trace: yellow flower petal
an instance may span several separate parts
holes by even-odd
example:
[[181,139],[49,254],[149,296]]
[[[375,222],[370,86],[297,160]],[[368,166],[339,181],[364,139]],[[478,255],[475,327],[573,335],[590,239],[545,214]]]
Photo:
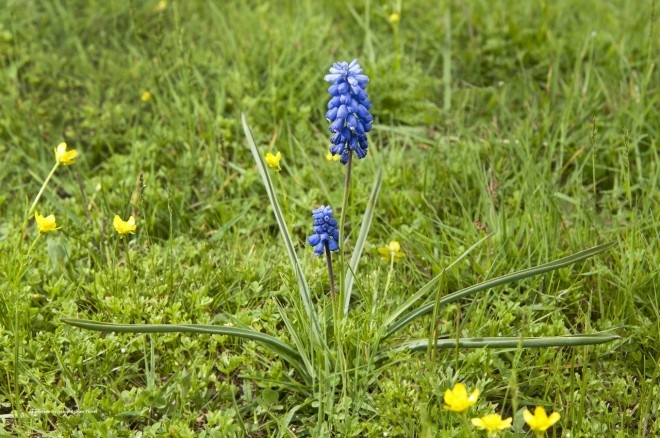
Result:
[[164,11],[167,7],[167,1],[165,0],[160,0],[154,9],[156,12],[160,12]]
[[122,220],[119,215],[115,215],[113,221],[113,225],[116,231],[121,235],[129,234],[134,234],[136,230],[137,226],[135,223],[135,218],[131,215],[127,221]]
[[325,156],[326,160],[331,161],[337,161],[340,159],[340,155],[334,155],[330,152],[328,151]]
[[472,424],[481,430],[486,428],[485,427],[483,420],[480,418],[472,418],[471,421]]
[[500,414],[491,414],[479,418],[475,418],[471,419],[471,423],[475,426],[481,430],[486,429],[489,433],[501,430],[506,429],[511,427],[512,422],[512,418],[502,419]]
[[400,21],[400,14],[396,13],[391,13],[393,14],[389,15],[388,20],[390,23],[390,24],[395,25],[399,23]]
[[401,258],[405,256],[404,252],[400,251],[400,243],[396,241],[392,241],[385,247],[378,248],[378,251],[381,255],[382,260],[386,261],[390,261],[394,258],[394,262],[398,262]]
[[550,426],[554,425],[557,421],[558,422],[561,417],[560,413],[556,412],[553,412],[548,418],[548,420],[550,424]]
[[534,409],[534,414],[530,413],[527,409],[523,412],[523,416],[525,421],[530,427],[531,430],[537,432],[544,432],[557,422],[561,417],[560,413],[554,412],[548,417],[544,408],[539,406]]
[[142,92],[140,97],[143,102],[147,102],[152,99],[152,94],[148,91],[146,90]]
[[524,412],[523,410],[523,415],[524,419],[527,424],[533,423],[535,422],[535,418],[534,415],[528,410],[526,408]]
[[55,231],[57,228],[55,216],[52,214],[46,217],[42,216],[37,212],[35,212],[35,220],[37,224],[38,229],[40,233],[45,233]]
[[279,165],[281,158],[281,153],[278,151],[276,155],[274,155],[270,152],[267,152],[265,156],[265,160],[267,165],[271,168],[276,171],[280,171],[281,170],[280,163]]
[[64,165],[69,165],[74,164],[76,158],[78,154],[75,149],[67,151],[67,147],[66,143],[62,142],[62,143],[58,144],[54,150],[57,163]]
[[479,389],[475,389],[469,397],[466,388],[462,383],[456,383],[452,389],[447,389],[444,393],[443,397],[445,404],[443,407],[444,409],[456,412],[462,412],[466,410],[477,402],[479,393]]

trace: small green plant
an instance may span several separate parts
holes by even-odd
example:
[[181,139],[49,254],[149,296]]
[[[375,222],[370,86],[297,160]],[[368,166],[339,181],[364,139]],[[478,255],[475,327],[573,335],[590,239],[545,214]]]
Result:
[[[62,142],[54,148],[55,162],[51,170],[43,182],[37,194],[28,209],[24,214],[22,224],[15,249],[14,258],[16,265],[7,283],[11,285],[11,294],[7,296],[6,303],[13,303],[13,319],[9,307],[4,308],[0,314],[4,315],[0,322],[0,326],[9,327],[13,334],[14,339],[13,376],[14,393],[11,401],[15,412],[21,412],[20,378],[23,367],[21,359],[21,351],[22,341],[20,335],[25,323],[26,317],[29,313],[28,304],[29,300],[20,292],[24,289],[21,285],[25,275],[32,262],[31,255],[41,236],[59,230],[54,213],[43,217],[37,210],[37,206],[53,176],[60,166],[69,166],[75,163],[78,153],[75,149],[69,151],[66,143]],[[37,231],[37,235],[27,250],[23,252],[23,243],[29,221],[33,213]],[[3,303],[3,307],[8,304]]]

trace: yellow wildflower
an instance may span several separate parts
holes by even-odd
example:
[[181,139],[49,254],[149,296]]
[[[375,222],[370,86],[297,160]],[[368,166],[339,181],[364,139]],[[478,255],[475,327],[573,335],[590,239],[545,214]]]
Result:
[[68,165],[74,164],[74,163],[78,153],[75,149],[67,151],[67,147],[66,143],[62,142],[54,149],[57,164]]
[[478,418],[472,418],[471,421],[474,426],[481,430],[487,430],[489,437],[494,437],[499,430],[507,429],[511,427],[512,422],[512,418],[502,419],[500,414],[491,414]]
[[337,161],[340,159],[340,155],[334,155],[330,152],[328,151],[325,156],[326,160],[331,161]]
[[559,420],[561,416],[558,412],[554,412],[548,417],[544,408],[540,406],[535,408],[534,415],[526,409],[523,413],[524,418],[525,422],[529,425],[531,430],[535,432],[543,432],[547,430]]
[[143,102],[147,102],[152,99],[152,95],[149,91],[145,90],[141,93],[141,95],[140,97]]
[[119,215],[115,215],[113,221],[113,225],[116,231],[122,236],[129,233],[134,234],[136,230],[137,225],[135,224],[135,220],[134,216],[130,216],[126,222],[122,220]]
[[156,12],[160,12],[164,11],[167,7],[167,1],[165,0],[160,0],[154,9]]
[[35,219],[38,229],[40,233],[45,233],[57,230],[57,228],[55,216],[52,214],[46,217],[42,216],[37,212],[35,212]]
[[265,160],[269,167],[275,170],[275,171],[279,171],[281,170],[280,163],[279,165],[281,158],[281,153],[278,151],[276,155],[274,155],[270,152],[266,153],[265,158]]
[[388,20],[390,23],[390,24],[395,25],[399,23],[400,21],[400,14],[396,13],[391,13],[393,14],[389,15]]
[[398,262],[401,258],[405,256],[404,252],[400,251],[400,245],[398,241],[392,241],[385,247],[378,248],[378,252],[381,254],[381,258],[385,261],[389,261],[394,260],[394,262]]
[[476,403],[479,395],[479,389],[475,389],[468,397],[467,388],[461,383],[456,383],[453,388],[445,390],[443,398],[445,403],[443,407],[444,409],[456,412],[464,412]]

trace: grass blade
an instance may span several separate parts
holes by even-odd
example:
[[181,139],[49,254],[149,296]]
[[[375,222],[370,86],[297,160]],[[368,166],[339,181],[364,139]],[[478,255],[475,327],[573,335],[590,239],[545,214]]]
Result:
[[242,122],[245,135],[261,176],[274,212],[277,223],[288,254],[296,275],[298,282],[300,296],[307,316],[311,322],[311,330],[318,345],[322,345],[321,331],[313,305],[310,291],[294,247],[293,242],[277,199],[275,193],[269,174],[257,147],[248,124],[245,114],[242,114]]
[[[611,334],[601,333],[596,334],[582,335],[572,335],[548,337],[532,337],[528,338],[512,337],[463,338],[459,339],[444,338],[432,341],[428,339],[421,339],[408,341],[389,349],[395,351],[408,350],[412,352],[426,351],[431,343],[439,349],[464,348],[535,348],[558,347],[570,347],[601,344],[614,341],[620,339],[620,336]],[[380,360],[386,357],[386,351],[379,356]]]
[[[615,242],[610,242],[553,261],[548,263],[509,274],[454,292],[443,297],[439,300],[439,304],[444,305],[461,299],[471,294],[487,289],[526,278],[538,275],[570,265],[586,259],[607,250],[614,246]],[[426,314],[432,311],[435,305],[435,301],[426,304],[411,312],[391,325],[386,334],[385,338],[389,337],[397,331],[405,327],[417,318]]]
[[349,268],[346,273],[345,284],[343,314],[345,318],[347,316],[350,303],[355,276],[354,276],[361,256],[372,221],[376,203],[380,190],[382,182],[382,171],[379,170],[374,181],[371,192],[363,218],[361,226],[354,250],[349,263]]
[[230,336],[253,340],[259,343],[294,366],[307,378],[309,377],[305,366],[299,353],[290,346],[279,339],[272,336],[249,329],[223,326],[188,324],[119,324],[77,319],[60,319],[65,323],[80,328],[104,332],[145,333],[181,333],[214,334]]

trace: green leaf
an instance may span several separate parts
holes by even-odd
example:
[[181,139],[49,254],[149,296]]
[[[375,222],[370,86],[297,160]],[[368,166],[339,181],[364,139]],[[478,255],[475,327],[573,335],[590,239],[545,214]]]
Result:
[[343,313],[345,318],[348,313],[355,276],[354,275],[357,270],[358,265],[372,221],[376,203],[382,183],[382,171],[379,170],[374,181],[369,199],[363,217],[360,230],[351,259],[349,263],[349,268],[346,273],[345,282],[345,289]]
[[273,209],[276,220],[289,257],[297,277],[300,296],[307,316],[311,322],[311,331],[316,341],[317,345],[324,345],[321,334],[320,326],[314,309],[310,291],[294,247],[293,240],[288,230],[284,216],[278,203],[270,176],[262,157],[257,147],[248,124],[245,114],[242,114],[242,123],[247,141],[256,163],[268,196]]
[[[586,259],[609,249],[616,243],[611,242],[594,247],[566,257],[561,258],[551,262],[531,268],[509,274],[463,289],[440,298],[439,303],[441,305],[447,304],[461,299],[469,295],[480,291],[534,276],[570,265]],[[434,301],[426,304],[411,312],[391,325],[386,333],[385,338],[390,336],[399,330],[405,327],[417,318],[426,314],[432,311],[436,303]]]
[[282,438],[286,433],[290,434],[287,436],[295,436],[289,430],[289,426],[292,421],[294,416],[299,409],[304,406],[299,404],[290,409],[283,417],[278,420],[278,429],[279,429],[278,433],[277,438]]
[[[412,352],[425,351],[429,348],[429,344],[439,349],[464,348],[533,348],[556,347],[569,347],[600,344],[614,341],[620,339],[620,336],[611,334],[601,333],[586,335],[573,335],[549,337],[532,337],[528,338],[512,337],[496,337],[451,339],[445,338],[431,341],[428,339],[422,339],[407,341],[388,350],[395,351],[407,350]],[[384,359],[387,354],[387,350],[379,355],[379,359]]]
[[263,402],[264,403],[269,406],[276,405],[279,401],[280,396],[279,392],[276,391],[271,388],[264,388],[261,393],[260,397]]
[[269,335],[248,329],[242,328],[208,325],[186,324],[181,325],[173,324],[119,324],[77,319],[61,319],[62,322],[77,327],[92,330],[106,332],[143,333],[181,333],[214,334],[230,336],[253,340],[259,343],[294,366],[307,378],[307,372],[300,355],[290,346],[279,339]]

